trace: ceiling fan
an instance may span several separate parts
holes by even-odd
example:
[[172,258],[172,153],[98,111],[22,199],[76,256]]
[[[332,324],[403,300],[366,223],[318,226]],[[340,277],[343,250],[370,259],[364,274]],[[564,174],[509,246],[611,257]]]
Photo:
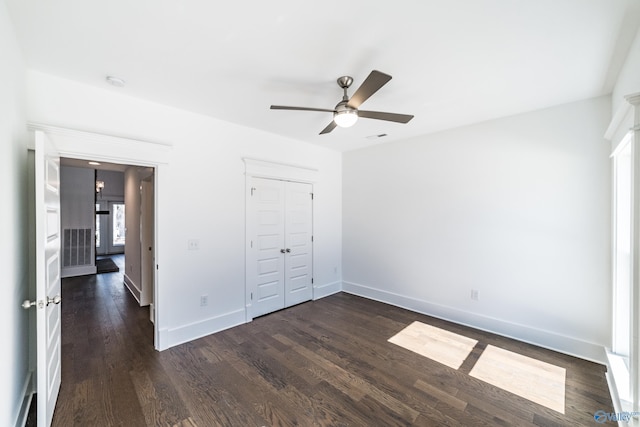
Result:
[[343,99],[332,109],[271,105],[270,109],[279,110],[310,111],[325,112],[333,113],[333,119],[320,133],[320,135],[330,133],[336,126],[345,127],[349,127],[354,125],[359,117],[403,123],[409,122],[414,116],[410,115],[374,111],[360,110],[357,108],[388,82],[392,77],[387,74],[373,70],[351,97],[350,99],[347,94],[347,90],[353,82],[353,78],[349,76],[343,76],[337,79],[337,83],[343,90]]

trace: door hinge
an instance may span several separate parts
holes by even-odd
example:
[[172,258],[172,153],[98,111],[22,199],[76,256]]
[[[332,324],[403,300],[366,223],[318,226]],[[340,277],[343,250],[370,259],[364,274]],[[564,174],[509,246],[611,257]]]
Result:
[[255,195],[254,194],[254,191],[258,190],[254,187],[252,187],[251,190],[251,196]]
[[250,295],[250,299],[253,300],[253,294],[251,291]]
[[314,193],[312,192],[310,194],[311,196],[312,201],[314,198]]
[[311,284],[315,283],[314,282],[314,280],[312,277],[311,279]]
[[250,242],[250,247],[253,248],[253,241]]
[[314,240],[314,236],[312,234],[311,238],[311,242],[315,241]]

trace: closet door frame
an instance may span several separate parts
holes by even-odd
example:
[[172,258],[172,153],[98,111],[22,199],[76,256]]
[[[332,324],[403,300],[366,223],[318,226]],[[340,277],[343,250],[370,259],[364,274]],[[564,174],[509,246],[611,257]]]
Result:
[[[310,184],[313,192],[314,185],[318,180],[318,170],[314,168],[298,165],[280,163],[257,159],[247,158],[243,158],[245,165],[245,319],[247,323],[254,318],[252,311],[252,296],[255,291],[254,284],[251,280],[252,275],[250,269],[255,267],[251,263],[252,256],[251,252],[252,239],[254,232],[250,209],[251,203],[252,178],[263,178],[304,183]],[[313,261],[311,274],[313,278]],[[315,287],[312,287],[312,292],[315,293]]]

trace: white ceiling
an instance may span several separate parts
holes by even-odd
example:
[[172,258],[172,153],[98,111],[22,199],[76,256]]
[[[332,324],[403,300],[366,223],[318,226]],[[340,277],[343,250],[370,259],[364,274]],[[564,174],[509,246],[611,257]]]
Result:
[[[338,150],[347,150],[405,138],[610,93],[613,83],[639,24],[638,0],[430,0],[400,1],[362,0],[309,2],[297,0],[246,1],[176,0],[113,0],[106,2],[86,0],[6,0],[29,68],[210,116]],[[360,108],[416,115],[408,125],[362,119],[351,129],[338,128],[328,135],[317,135],[331,121],[331,113],[269,110],[271,104],[333,108],[343,95],[335,80],[343,74],[355,78],[350,95],[373,68],[389,74],[394,78]],[[128,82],[123,89],[105,84],[105,75],[116,75]],[[366,136],[387,133],[388,137],[372,140]]]

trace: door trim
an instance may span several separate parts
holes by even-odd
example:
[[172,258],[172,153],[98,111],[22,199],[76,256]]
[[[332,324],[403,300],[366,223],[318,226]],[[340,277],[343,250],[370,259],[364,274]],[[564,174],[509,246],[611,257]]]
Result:
[[154,349],[163,350],[169,347],[168,331],[162,330],[163,324],[162,316],[165,311],[158,291],[161,284],[161,276],[158,267],[161,262],[161,241],[159,208],[162,196],[161,188],[171,158],[172,146],[166,143],[139,140],[75,130],[37,123],[28,123],[29,132],[43,131],[53,139],[60,156],[68,158],[118,163],[130,165],[154,167],[154,240],[155,244],[153,254],[155,260],[153,300],[154,306]]
[[309,183],[314,183],[318,181],[318,169],[305,166],[261,160],[249,158],[243,158],[245,165],[245,173],[246,177],[267,178],[290,181]]

